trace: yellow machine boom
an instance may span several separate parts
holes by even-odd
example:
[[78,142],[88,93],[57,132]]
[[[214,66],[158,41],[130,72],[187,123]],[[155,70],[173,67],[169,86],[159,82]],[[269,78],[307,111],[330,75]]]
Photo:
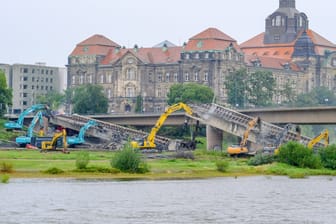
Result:
[[246,147],[248,138],[250,132],[255,126],[257,124],[260,122],[260,118],[258,117],[256,117],[248,122],[248,125],[243,135],[242,139],[240,143],[240,145],[235,145],[228,147],[227,152],[231,155],[236,155],[241,154],[248,153],[248,148]]
[[132,141],[131,144],[133,148],[148,149],[152,149],[156,148],[155,139],[155,137],[157,133],[169,115],[174,112],[182,109],[187,113],[190,115],[192,114],[192,109],[187,105],[183,103],[178,103],[168,107],[165,111],[160,117],[157,121],[155,125],[152,129],[148,136],[144,140],[140,146],[137,141]]
[[308,142],[307,147],[311,149],[315,146],[314,145],[321,141],[323,139],[325,143],[325,146],[328,146],[329,142],[329,133],[327,129],[326,129],[317,136],[310,141]]

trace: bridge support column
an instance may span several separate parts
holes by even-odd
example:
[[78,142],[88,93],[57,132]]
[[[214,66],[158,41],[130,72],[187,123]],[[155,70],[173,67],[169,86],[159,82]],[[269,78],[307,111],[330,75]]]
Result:
[[207,149],[210,150],[217,149],[222,150],[223,133],[222,131],[211,126],[207,125],[206,127],[207,145]]

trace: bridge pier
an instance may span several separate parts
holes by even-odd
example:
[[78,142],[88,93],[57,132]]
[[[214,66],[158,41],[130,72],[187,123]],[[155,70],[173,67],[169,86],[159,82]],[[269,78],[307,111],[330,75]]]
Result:
[[222,150],[223,135],[223,131],[220,130],[209,125],[206,126],[207,149],[210,150],[217,149]]

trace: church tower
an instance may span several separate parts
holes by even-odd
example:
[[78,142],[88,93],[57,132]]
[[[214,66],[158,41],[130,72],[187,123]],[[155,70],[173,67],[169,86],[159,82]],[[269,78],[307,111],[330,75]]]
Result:
[[300,13],[296,8],[295,0],[279,0],[279,7],[276,11],[266,18],[265,27],[264,44],[273,44],[290,43],[296,39],[298,35],[303,31],[308,29],[308,18],[304,13]]

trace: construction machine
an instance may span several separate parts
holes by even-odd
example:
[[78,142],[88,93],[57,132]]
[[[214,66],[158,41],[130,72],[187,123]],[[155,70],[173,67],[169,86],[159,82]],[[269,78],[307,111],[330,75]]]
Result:
[[93,120],[89,120],[80,130],[78,136],[71,136],[67,137],[67,143],[69,147],[76,147],[74,146],[79,145],[85,143],[84,136],[85,138],[85,133],[90,127],[98,125],[97,124],[97,122]]
[[[34,129],[37,123],[39,122],[41,127],[43,126],[43,113],[44,112],[40,111],[38,112],[37,112],[29,126],[27,131],[26,136],[20,136],[16,138],[16,142],[20,147],[24,147],[28,144],[31,144],[31,140],[34,134]],[[40,132],[39,135],[40,136],[41,136]]]
[[165,111],[159,118],[149,134],[145,139],[141,139],[137,141],[132,141],[131,144],[132,147],[138,149],[155,149],[156,147],[155,141],[155,137],[157,133],[169,115],[174,112],[183,109],[187,114],[191,115],[192,113],[192,109],[187,105],[181,102],[179,103],[178,103],[168,107]]
[[227,153],[230,155],[237,155],[246,154],[250,151],[249,150],[247,147],[247,142],[249,135],[250,131],[258,124],[260,124],[260,119],[261,118],[257,117],[248,122],[248,125],[244,133],[241,141],[239,145],[233,145],[228,147],[227,149]]
[[63,128],[61,131],[56,132],[50,141],[42,141],[41,146],[41,153],[42,151],[51,150],[56,150],[56,149],[58,145],[58,140],[61,139],[62,139],[62,142],[63,150],[61,150],[65,153],[67,153],[67,146],[66,133],[66,129]]
[[329,133],[328,129],[326,129],[323,131],[318,135],[308,142],[307,147],[311,149],[313,149],[313,148],[315,145],[316,144],[322,140],[324,140],[324,144],[326,148],[329,144]]
[[300,126],[289,123],[284,126],[283,130],[276,138],[275,142],[273,146],[267,146],[263,148],[263,153],[277,154],[279,153],[279,149],[280,147],[285,141],[289,132],[294,128],[295,128],[296,137],[295,138],[296,141],[300,141],[301,137],[301,131]]
[[20,114],[17,121],[10,121],[5,123],[4,126],[6,130],[21,130],[23,126],[23,122],[25,117],[29,114],[33,112],[40,111],[44,111],[51,115],[48,105],[44,104],[37,104],[28,108]]

